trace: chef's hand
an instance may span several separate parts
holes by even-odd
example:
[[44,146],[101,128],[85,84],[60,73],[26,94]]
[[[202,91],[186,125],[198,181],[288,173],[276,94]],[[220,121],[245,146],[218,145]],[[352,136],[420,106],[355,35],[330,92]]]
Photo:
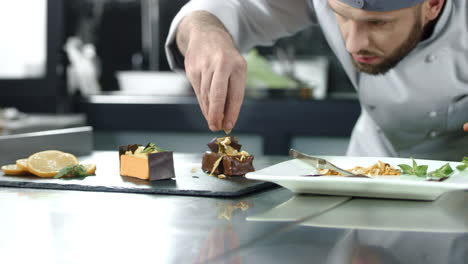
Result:
[[465,123],[463,128],[464,130],[464,131],[468,132],[468,123]]
[[231,130],[234,126],[237,120],[244,95],[247,66],[244,59],[236,48],[231,36],[217,18],[209,13],[204,11],[195,11],[184,18],[178,26],[176,40],[180,51],[185,57],[185,64],[186,74],[193,87],[203,114],[208,123],[209,127],[212,131],[217,131],[222,129]]

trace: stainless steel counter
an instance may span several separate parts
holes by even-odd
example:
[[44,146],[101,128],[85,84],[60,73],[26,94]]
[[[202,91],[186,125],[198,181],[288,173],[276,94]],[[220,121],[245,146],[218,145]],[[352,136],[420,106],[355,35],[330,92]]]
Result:
[[468,258],[468,192],[456,192],[445,195],[433,202],[383,200],[303,195],[296,196],[286,189],[280,188],[232,199],[180,196],[63,191],[5,188],[0,188],[0,255],[3,263],[239,263],[465,263]]

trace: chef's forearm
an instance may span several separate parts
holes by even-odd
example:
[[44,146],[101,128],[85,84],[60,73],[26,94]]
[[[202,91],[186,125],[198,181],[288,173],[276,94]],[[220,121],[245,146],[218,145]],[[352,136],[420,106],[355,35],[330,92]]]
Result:
[[[179,12],[174,19],[171,25],[166,43],[166,52],[169,63],[172,69],[177,70],[184,69],[184,59],[182,54],[186,52],[187,45],[190,40],[190,35],[193,31],[193,27],[207,25],[211,27],[217,28],[218,32],[221,27],[228,32],[238,50],[245,52],[257,45],[271,45],[277,39],[283,36],[290,35],[311,24],[314,19],[309,15],[314,12],[308,4],[309,0],[214,0],[190,0]],[[202,10],[212,15],[207,20],[203,19],[193,23],[189,23],[193,18],[185,20],[189,15],[193,15]],[[183,20],[185,25],[179,26]],[[195,16],[199,16],[204,13],[200,13]]]
[[208,32],[221,34],[228,38],[232,40],[232,39],[228,32],[221,21],[215,16],[205,11],[194,11],[183,18],[177,29],[176,36],[176,41],[178,48],[182,55],[185,55],[187,48],[189,42],[192,34],[199,34],[202,32]]

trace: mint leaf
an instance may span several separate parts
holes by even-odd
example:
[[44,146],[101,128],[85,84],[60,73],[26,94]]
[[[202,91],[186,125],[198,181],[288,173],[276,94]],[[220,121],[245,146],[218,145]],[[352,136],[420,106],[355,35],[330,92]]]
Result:
[[74,166],[69,166],[64,168],[63,168],[59,171],[57,175],[54,176],[54,178],[61,178],[70,174],[72,170],[72,167]]
[[412,162],[413,166],[413,169],[416,170],[418,166],[415,160],[411,157]]
[[438,169],[431,173],[431,176],[438,178],[443,178],[449,176],[452,172],[453,174],[453,169],[451,167],[449,163],[446,164],[442,166]]
[[427,174],[428,165],[420,165],[418,166],[416,161],[411,157],[413,167],[412,165],[412,167],[409,165],[403,164],[397,165],[401,168],[403,172],[403,174],[414,175],[418,176],[419,177],[425,177]]
[[462,161],[460,162],[464,163],[462,165],[458,165],[456,168],[460,171],[464,171],[467,167],[468,169],[468,157],[464,157]]
[[417,166],[415,170],[415,175],[421,177],[426,176],[427,174],[428,165],[419,165],[421,166]]
[[457,170],[462,171],[463,171],[468,168],[468,157],[464,157],[461,162],[464,164],[456,166]]
[[401,165],[397,165],[402,169],[403,174],[410,174],[410,175],[414,173],[413,170],[414,169],[410,166],[405,164],[399,164]]
[[86,168],[82,165],[73,165],[61,169],[58,173],[58,174],[53,177],[56,178],[63,178],[82,177],[86,177],[92,175],[86,173]]

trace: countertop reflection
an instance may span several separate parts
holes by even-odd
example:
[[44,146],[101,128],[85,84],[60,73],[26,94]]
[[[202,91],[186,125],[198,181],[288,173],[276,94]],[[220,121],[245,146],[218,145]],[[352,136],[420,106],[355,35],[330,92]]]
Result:
[[434,202],[404,201],[377,199],[355,199],[346,197],[295,195],[286,189],[279,188],[235,198],[217,198],[165,195],[158,195],[5,188],[0,188],[0,254],[4,263],[218,263],[464,263],[468,256],[468,192],[459,191],[446,194]]

